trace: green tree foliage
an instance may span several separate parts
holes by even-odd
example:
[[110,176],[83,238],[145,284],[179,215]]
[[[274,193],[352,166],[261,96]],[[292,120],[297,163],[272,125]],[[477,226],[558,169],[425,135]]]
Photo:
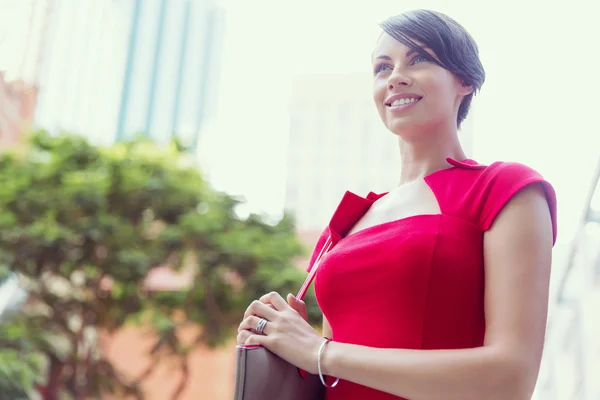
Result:
[[[4,153],[0,158],[0,265],[19,274],[29,297],[20,314],[3,323],[0,334],[5,342],[0,353],[0,364],[11,370],[0,371],[0,379],[14,377],[27,389],[31,388],[41,361],[44,368],[36,387],[45,399],[100,398],[100,393],[109,392],[143,398],[139,383],[166,357],[176,358],[184,374],[173,400],[186,386],[188,352],[199,344],[215,346],[232,337],[247,304],[272,289],[284,294],[297,290],[305,274],[293,266],[293,259],[305,251],[296,238],[293,219],[287,215],[276,223],[269,223],[257,214],[242,218],[235,214],[241,201],[226,194],[214,191],[204,180],[189,155],[175,144],[161,147],[143,138],[109,147],[92,146],[82,137],[66,134],[55,136],[42,131],[33,134],[31,144],[25,153]],[[140,377],[123,377],[102,354],[97,345],[99,333],[112,334],[128,323],[145,323],[157,337],[151,354],[154,361]],[[191,268],[194,277],[189,287],[176,291],[149,292],[144,282],[151,270],[156,267]],[[176,334],[180,328],[190,324],[203,326],[192,342],[182,343]]]

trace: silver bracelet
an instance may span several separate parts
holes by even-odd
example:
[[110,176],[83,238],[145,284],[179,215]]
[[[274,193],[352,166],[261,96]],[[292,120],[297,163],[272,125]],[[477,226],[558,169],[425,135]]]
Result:
[[322,383],[325,387],[331,388],[335,387],[338,383],[340,378],[336,378],[335,382],[333,384],[329,385],[325,382],[325,379],[322,373],[321,362],[322,353],[323,353],[325,347],[331,340],[327,338],[325,338],[319,349],[318,354],[317,365],[318,363],[318,373]]

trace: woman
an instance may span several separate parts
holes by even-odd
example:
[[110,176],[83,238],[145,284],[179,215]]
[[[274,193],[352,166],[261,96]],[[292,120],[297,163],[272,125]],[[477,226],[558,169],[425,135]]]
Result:
[[473,95],[483,84],[485,75],[475,42],[462,26],[441,13],[419,10],[389,19],[382,24],[383,31],[373,51],[373,97],[385,126],[398,137],[402,161],[400,185],[386,194],[369,194],[366,199],[347,192],[314,250],[309,271],[328,237],[334,245],[318,266],[314,288],[324,316],[323,337],[307,324],[304,304],[289,294],[287,300],[272,292],[250,305],[239,328],[239,344],[261,345],[300,368],[316,374],[321,366],[321,374],[340,378],[339,385],[327,389],[327,400],[382,399],[441,400],[518,400],[531,398],[537,377],[544,340],[552,249],[556,236],[556,204],[554,190],[539,174],[522,164],[498,162],[487,167],[465,157],[456,133],[468,112]]

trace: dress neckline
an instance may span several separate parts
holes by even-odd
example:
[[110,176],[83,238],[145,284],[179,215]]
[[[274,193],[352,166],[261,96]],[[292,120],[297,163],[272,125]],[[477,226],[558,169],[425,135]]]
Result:
[[[350,191],[346,191],[333,214],[328,226],[329,233],[334,244],[347,235],[356,223],[369,209],[373,203],[389,193],[390,192],[377,193],[369,192],[365,198]],[[465,159],[460,161],[449,158],[445,158],[451,167],[438,170],[426,176],[422,179],[426,181],[439,174],[456,169],[479,170],[487,167],[471,159]]]

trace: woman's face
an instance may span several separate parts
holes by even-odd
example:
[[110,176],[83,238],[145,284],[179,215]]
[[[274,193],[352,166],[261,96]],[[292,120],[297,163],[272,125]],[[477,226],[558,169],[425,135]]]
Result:
[[[405,45],[385,33],[380,37],[373,54],[374,98],[380,117],[389,130],[397,135],[402,136],[437,130],[441,127],[452,126],[456,129],[456,119],[458,108],[463,97],[472,91],[471,86],[463,86],[461,81],[450,72],[436,64],[429,61]],[[436,59],[438,59],[432,50],[415,41]]]

